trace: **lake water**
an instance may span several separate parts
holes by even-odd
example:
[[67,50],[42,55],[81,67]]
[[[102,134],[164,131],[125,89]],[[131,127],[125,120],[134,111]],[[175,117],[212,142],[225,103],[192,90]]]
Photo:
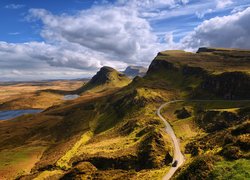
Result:
[[33,109],[28,109],[26,110],[10,110],[0,111],[0,120],[6,120],[10,119],[26,114],[35,114],[40,112],[43,110]]
[[80,96],[76,94],[72,94],[70,95],[66,95],[62,98],[65,100],[73,100],[79,97]]

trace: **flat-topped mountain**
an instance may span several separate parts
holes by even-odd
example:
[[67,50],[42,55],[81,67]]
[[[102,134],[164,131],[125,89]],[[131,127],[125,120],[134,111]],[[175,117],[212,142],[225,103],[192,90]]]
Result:
[[221,48],[200,48],[197,52],[197,53],[186,52],[181,50],[171,50],[159,52],[153,62],[154,63],[159,60],[164,60],[174,64],[178,66],[179,65],[188,65],[194,67],[200,67],[208,71],[215,73],[219,73],[227,71],[229,72],[232,71],[240,71],[249,72],[250,64],[250,50],[229,49]]
[[178,89],[182,89],[190,96],[194,97],[211,98],[240,99],[250,98],[249,94],[250,88],[250,50],[246,50],[211,48],[200,48],[197,53],[186,52],[181,50],[167,51],[160,52],[153,61],[149,67],[146,77],[152,77],[156,80],[165,78],[170,86]]
[[142,66],[129,66],[122,72],[128,76],[128,77],[132,77],[139,76],[141,77],[145,75],[147,71],[147,68],[146,68]]
[[124,74],[119,72],[113,68],[105,66],[104,66],[93,76],[91,80],[78,90],[78,92],[91,91],[95,92],[98,91],[103,91],[101,90],[108,89],[117,88],[125,86],[131,82],[131,79],[129,78]]

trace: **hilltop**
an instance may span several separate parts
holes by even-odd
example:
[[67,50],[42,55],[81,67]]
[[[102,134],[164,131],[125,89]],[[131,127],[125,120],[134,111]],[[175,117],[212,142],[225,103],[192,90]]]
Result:
[[[5,166],[0,167],[0,174],[13,168],[12,175],[17,175],[22,179],[46,178],[63,179],[91,178],[102,179],[161,179],[168,171],[174,158],[171,140],[164,130],[164,125],[155,112],[161,104],[174,99],[188,100],[182,103],[177,103],[163,109],[162,113],[170,123],[180,141],[181,149],[186,159],[186,163],[176,176],[176,178],[183,179],[198,177],[203,178],[207,176],[220,177],[219,167],[227,164],[228,159],[232,160],[229,169],[237,163],[239,171],[248,172],[243,168],[247,167],[248,160],[249,140],[247,128],[249,124],[249,112],[250,102],[240,100],[249,98],[250,77],[248,73],[250,68],[248,55],[249,51],[244,51],[245,55],[232,56],[231,49],[219,54],[217,50],[212,52],[189,53],[182,51],[164,51],[159,53],[151,63],[145,77],[137,77],[132,80],[112,68],[104,67],[88,82],[77,91],[83,94],[78,99],[50,107],[43,112],[35,115],[27,115],[8,121],[2,121],[0,128],[0,157],[8,156],[10,159],[0,158],[2,164],[10,163]],[[23,165],[24,172],[17,174],[14,157],[23,157],[23,153],[26,157],[17,159],[25,165]],[[213,101],[191,102],[192,99],[208,99]],[[33,164],[29,166],[24,164],[32,160]],[[232,98],[234,101],[224,101]],[[111,93],[102,93],[109,90]],[[39,158],[35,158],[29,154],[34,155]],[[89,95],[87,92],[94,92]]]
[[78,88],[77,92],[80,93],[88,91],[95,92],[99,92],[105,90],[119,88],[128,85],[131,81],[125,74],[121,73],[114,69],[110,67],[105,66],[100,69],[95,76],[93,76],[91,80],[84,85],[79,89]]
[[250,50],[243,50],[219,48],[200,48],[197,52],[197,53],[186,52],[181,50],[175,50],[165,51],[159,52],[155,59],[156,60],[165,60],[171,63],[178,65],[186,65],[184,64],[194,67],[200,67],[212,73],[217,73],[235,71],[243,71],[247,73],[249,73]]

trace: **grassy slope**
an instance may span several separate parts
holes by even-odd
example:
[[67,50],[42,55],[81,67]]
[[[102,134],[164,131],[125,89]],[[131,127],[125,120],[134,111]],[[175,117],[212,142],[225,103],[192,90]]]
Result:
[[0,151],[0,163],[1,161],[0,168],[0,179],[12,179],[16,177],[21,175],[30,173],[31,168],[35,165],[35,163],[39,161],[39,159],[46,148],[44,146],[38,147],[40,146],[22,146],[24,147],[20,147],[13,149]]
[[250,179],[250,160],[242,159],[238,159],[240,160],[230,161],[225,161],[225,160],[218,162],[216,162],[214,168],[210,174],[211,178],[218,179],[226,180],[228,179],[235,180],[239,180]]
[[[69,158],[68,154],[72,154],[70,156],[76,152],[79,156],[84,152],[85,156],[98,157],[102,156],[106,157],[125,157],[132,153],[133,151],[136,156],[138,147],[143,140],[145,134],[151,130],[143,130],[150,125],[150,126],[154,132],[154,127],[161,126],[161,121],[155,117],[155,111],[158,103],[157,101],[161,102],[164,99],[168,99],[171,94],[173,94],[164,89],[150,89],[149,87],[143,87],[144,81],[143,81],[117,92],[110,101],[109,97],[102,97],[96,101],[91,100],[86,103],[87,107],[85,108],[81,100],[76,100],[78,101],[75,105],[63,106],[50,110],[52,114],[66,113],[70,109],[76,109],[82,105],[82,109],[85,109],[90,112],[99,114],[95,118],[89,119],[89,127],[91,131],[95,133],[95,135],[86,145],[81,142],[82,138],[76,141],[74,145],[71,146],[63,156]],[[160,170],[156,170],[156,172],[152,171],[149,172],[145,171],[140,173],[141,177],[143,173],[150,174],[159,174]],[[120,130],[127,131],[131,128],[132,132],[123,134]],[[45,154],[43,159],[48,159],[51,155],[49,153],[47,158]],[[57,161],[59,166],[61,166],[61,160]],[[147,86],[152,82],[148,80]],[[138,137],[137,133],[143,134]],[[134,124],[130,124],[130,122],[137,122]],[[94,107],[90,107],[92,103]],[[117,109],[113,107],[119,106]],[[79,116],[79,112],[75,113]],[[52,146],[51,152],[54,148]],[[81,102],[79,105],[78,102]]]

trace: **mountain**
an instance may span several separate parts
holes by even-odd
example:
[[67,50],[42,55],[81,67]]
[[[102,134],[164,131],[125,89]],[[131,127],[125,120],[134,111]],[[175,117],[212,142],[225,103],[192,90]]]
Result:
[[249,72],[249,68],[250,50],[225,49],[215,48],[201,48],[195,53],[187,52],[179,50],[167,51],[159,52],[155,60],[164,60],[170,63],[172,63],[178,65],[188,65],[194,67],[199,67],[204,69],[212,73],[228,72],[233,71],[242,71]]
[[99,92],[103,90],[119,88],[124,86],[128,85],[131,81],[125,74],[121,73],[114,69],[110,67],[105,66],[100,69],[95,76],[93,76],[91,80],[82,87],[76,91],[79,93],[80,93],[88,91],[95,92]]
[[147,72],[147,68],[146,68],[142,66],[128,66],[123,73],[127,75],[129,77],[133,78],[137,76],[143,77],[146,73]]
[[[172,142],[165,130],[165,125],[156,114],[157,109],[163,104],[175,99],[180,99],[184,101],[171,104],[162,109],[161,114],[171,125],[180,143],[180,148],[186,159],[185,163],[173,177],[177,179],[219,179],[223,176],[237,178],[246,179],[249,169],[249,132],[250,102],[246,101],[249,96],[249,73],[250,67],[248,55],[250,51],[244,51],[243,55],[240,50],[234,50],[233,54],[230,49],[221,51],[190,53],[182,51],[160,51],[150,65],[145,77],[135,77],[132,82],[125,76],[111,68],[103,67],[86,85],[82,87],[80,92],[92,91],[101,92],[115,88],[117,90],[110,93],[96,93],[90,94],[84,93],[77,100],[64,103],[51,107],[36,115],[25,115],[9,121],[2,121],[0,127],[0,162],[6,166],[0,166],[0,174],[17,176],[21,179],[47,178],[54,179],[160,179],[166,175],[171,167],[174,156]],[[189,116],[178,116],[183,109]],[[18,174],[21,162],[23,172]],[[231,170],[223,172],[223,168]]]
[[152,76],[155,78],[165,78],[168,82],[168,84],[182,91],[182,94],[187,94],[185,96],[208,99],[214,98],[235,99],[250,99],[249,90],[250,92],[250,79],[249,75],[250,63],[250,51],[245,50],[225,49],[220,50],[212,48],[200,48],[197,53],[193,53],[182,51],[166,51],[160,52],[150,65],[146,77]]

